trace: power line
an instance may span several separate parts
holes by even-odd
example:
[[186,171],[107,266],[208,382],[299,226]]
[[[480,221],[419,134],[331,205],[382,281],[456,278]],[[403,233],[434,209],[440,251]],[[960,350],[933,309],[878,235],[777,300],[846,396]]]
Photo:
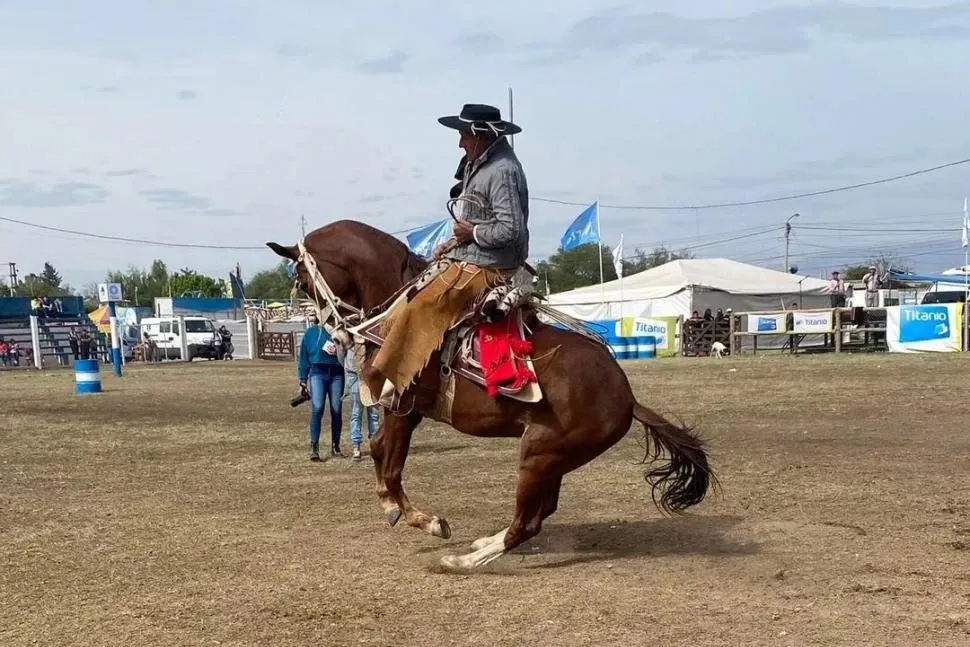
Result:
[[943,233],[960,231],[960,228],[902,228],[880,229],[869,227],[850,227],[802,225],[796,228],[797,229],[836,232],[854,232],[877,233]]
[[[75,230],[38,224],[1,216],[0,221],[53,232],[116,242],[175,248],[184,248],[218,250],[262,250],[266,249],[264,245],[256,246],[211,245],[203,244],[180,243],[115,236]],[[408,233],[424,226],[424,225],[412,228],[393,232],[390,235],[396,235]]]
[[[601,204],[600,207],[621,210],[667,211],[722,208],[759,205],[812,197],[848,191],[892,182],[934,172],[943,169],[970,163],[970,158],[966,158],[931,167],[920,169],[902,174],[870,181],[836,187],[828,189],[749,201],[730,202],[693,205],[645,205]],[[574,206],[588,206],[591,202],[576,202],[542,197],[530,196],[530,201],[534,201]]]

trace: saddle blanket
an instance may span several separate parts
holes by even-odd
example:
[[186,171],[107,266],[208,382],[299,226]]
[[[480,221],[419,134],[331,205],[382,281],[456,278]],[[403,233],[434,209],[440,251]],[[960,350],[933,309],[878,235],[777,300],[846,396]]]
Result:
[[533,352],[532,344],[523,338],[520,329],[516,324],[513,317],[509,317],[505,321],[493,323],[485,322],[478,324],[477,331],[481,366],[488,396],[496,399],[500,394],[499,388],[504,387],[508,392],[517,393],[536,381],[536,377],[525,361]]

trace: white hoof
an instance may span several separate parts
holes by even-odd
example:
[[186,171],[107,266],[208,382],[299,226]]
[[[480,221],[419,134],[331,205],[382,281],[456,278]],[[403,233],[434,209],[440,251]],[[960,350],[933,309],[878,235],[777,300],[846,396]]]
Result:
[[441,558],[441,565],[451,570],[469,570],[481,567],[493,561],[505,553],[504,541],[507,529],[487,539],[488,543],[475,551],[461,556],[448,555]]

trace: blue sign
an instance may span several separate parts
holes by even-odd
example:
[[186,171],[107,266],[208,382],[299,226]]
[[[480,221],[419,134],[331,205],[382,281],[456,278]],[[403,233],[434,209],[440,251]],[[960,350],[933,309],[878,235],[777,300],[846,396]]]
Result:
[[915,306],[900,306],[899,342],[904,343],[934,341],[950,339],[952,327],[948,305],[917,305]]
[[773,316],[774,317],[758,317],[757,324],[757,332],[776,332],[778,325],[778,318]]

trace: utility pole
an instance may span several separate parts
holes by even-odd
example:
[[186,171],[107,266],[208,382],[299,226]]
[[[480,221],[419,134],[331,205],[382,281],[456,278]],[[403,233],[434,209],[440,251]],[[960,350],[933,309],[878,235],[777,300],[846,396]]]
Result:
[[785,227],[785,249],[784,272],[788,274],[790,270],[789,261],[790,237],[792,228],[791,221],[795,218],[799,217],[800,213],[795,213],[786,220]]
[[[511,86],[508,89],[508,94],[509,114],[508,121],[514,123],[513,98],[513,92]],[[514,150],[514,134],[509,136],[510,147]]]
[[301,239],[305,238],[306,236],[306,220],[305,215],[301,214],[300,220],[301,234]]
[[9,286],[12,292],[17,286],[18,284],[18,277],[17,266],[15,262],[8,262],[9,276]]

